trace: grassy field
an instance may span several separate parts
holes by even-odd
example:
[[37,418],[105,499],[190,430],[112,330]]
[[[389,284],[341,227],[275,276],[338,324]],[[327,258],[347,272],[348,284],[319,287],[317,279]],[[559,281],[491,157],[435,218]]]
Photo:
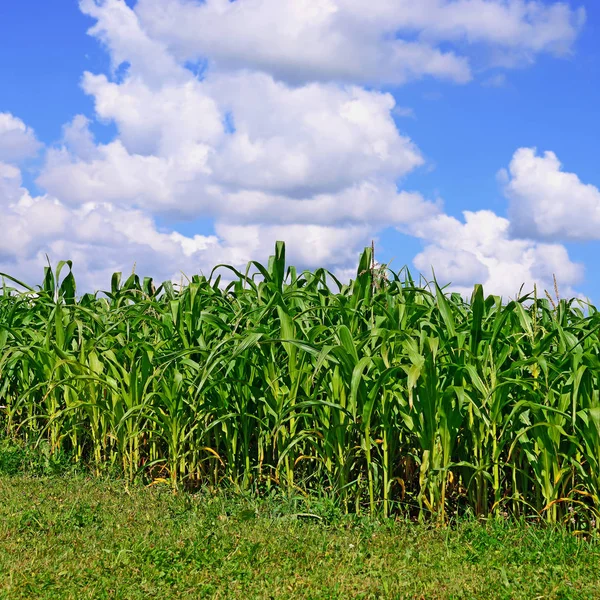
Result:
[[246,599],[279,598],[368,598],[447,599],[454,598],[517,599],[594,599],[600,597],[600,545],[568,534],[565,529],[495,521],[484,524],[466,520],[445,529],[387,519],[383,522],[340,515],[325,500],[311,503],[274,495],[257,500],[239,495],[175,494],[166,486],[130,486],[114,480],[77,477],[1,476],[0,481],[0,599],[51,599],[242,598]]

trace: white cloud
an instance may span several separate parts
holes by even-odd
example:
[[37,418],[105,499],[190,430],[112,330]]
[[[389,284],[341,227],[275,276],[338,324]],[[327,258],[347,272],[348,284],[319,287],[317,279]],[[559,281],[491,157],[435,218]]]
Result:
[[[440,203],[426,200],[420,193],[398,191],[398,181],[426,161],[412,140],[399,130],[393,118],[411,110],[397,107],[392,95],[360,86],[363,82],[399,83],[426,75],[463,82],[471,78],[468,44],[484,45],[503,59],[526,62],[540,52],[566,53],[576,36],[583,15],[562,4],[514,0],[377,0],[367,4],[358,0],[206,0],[139,0],[134,11],[121,0],[80,0],[82,11],[97,20],[89,32],[104,43],[112,59],[113,75],[84,73],[82,88],[94,101],[96,119],[116,125],[117,135],[109,143],[98,143],[91,134],[89,117],[77,115],[64,128],[61,143],[49,150],[37,182],[47,193],[35,197],[22,187],[20,171],[12,164],[38,149],[33,132],[12,115],[0,117],[0,162],[3,148],[10,148],[0,166],[0,216],[9,233],[0,242],[0,268],[37,281],[46,252],[53,261],[71,257],[85,288],[105,286],[113,270],[129,270],[135,261],[139,272],[161,279],[208,270],[219,262],[241,267],[250,259],[265,260],[277,239],[286,239],[289,260],[301,267],[328,266],[345,278],[352,272],[359,251],[385,227],[395,226],[424,240],[426,246],[414,262],[425,273],[433,263],[439,279],[450,279],[462,290],[481,279],[491,291],[514,294],[521,283],[546,282],[554,272],[566,286],[575,285],[582,274],[562,246],[510,239],[509,222],[489,212],[465,213],[465,224],[442,213]],[[155,216],[212,220],[215,234],[188,236],[156,225]],[[184,66],[186,60],[208,59],[206,71],[199,78]],[[457,42],[466,56],[448,50],[448,42]]]
[[11,163],[15,163],[32,156],[36,154],[41,146],[37,140],[33,131],[20,119],[9,113],[4,112],[0,112],[0,161]]
[[[37,183],[72,207],[99,201],[180,218],[214,217],[216,230],[262,231],[261,236],[269,240],[273,231],[288,232],[300,242],[299,226],[330,245],[329,256],[341,255],[337,247],[338,231],[360,227],[374,237],[380,227],[405,223],[438,213],[440,207],[416,194],[398,193],[396,180],[425,162],[413,141],[399,133],[393,118],[396,103],[391,95],[356,87],[317,83],[294,87],[275,80],[269,75],[251,72],[235,73],[210,72],[201,82],[190,73],[148,81],[145,63],[129,45],[119,43],[120,29],[111,19],[126,12],[127,27],[153,57],[167,53],[163,46],[144,35],[134,13],[121,3],[107,2],[100,5],[84,3],[85,9],[99,18],[103,28],[93,28],[120,59],[131,63],[128,71],[117,83],[102,75],[84,74],[83,89],[94,98],[98,118],[116,123],[119,136],[109,144],[95,144],[85,119],[79,116],[65,129],[63,147],[52,149]],[[367,233],[359,240],[345,234],[346,256],[358,251]]]
[[21,186],[18,170],[0,163],[0,205],[7,234],[0,239],[0,272],[7,272],[33,283],[40,281],[46,253],[52,264],[65,257],[73,260],[80,289],[105,289],[113,271],[129,272],[135,263],[138,272],[152,275],[159,280],[171,278],[178,281],[180,272],[190,275],[200,272],[208,274],[215,264],[226,263],[242,269],[249,261],[272,253],[275,241],[284,238],[288,243],[288,261],[307,267],[328,265],[333,268],[355,262],[357,248],[368,243],[370,230],[364,226],[341,227],[317,225],[249,225],[217,224],[215,236],[185,236],[177,232],[161,232],[148,215],[139,210],[123,209],[107,203],[86,203],[76,208],[69,208],[50,196],[33,197]]
[[17,200],[21,193],[21,171],[15,166],[0,162],[0,206],[7,206]]
[[566,249],[562,245],[541,243],[525,239],[512,239],[509,234],[510,222],[490,211],[484,210],[476,212],[464,211],[464,223],[446,214],[412,225],[409,232],[425,241],[425,249],[413,259],[415,266],[427,277],[431,276],[433,266],[438,281],[443,284],[452,283],[452,288],[466,295],[471,293],[473,283],[482,283],[486,292],[514,298],[523,285],[524,292],[530,292],[536,284],[540,290],[552,288],[554,274],[565,294],[575,294],[573,287],[583,279],[583,266],[570,260]]
[[539,51],[562,55],[569,51],[585,20],[585,9],[572,9],[563,2],[545,3],[535,0],[376,0],[367,3],[362,0],[207,0],[200,2],[185,0],[138,0],[135,10],[148,34],[165,44],[182,60],[211,59],[221,68],[248,68],[262,70],[289,81],[335,80],[378,83],[399,83],[426,75],[464,82],[471,78],[468,60],[452,51],[442,51],[434,45],[439,42],[455,42],[488,45],[506,63],[509,57],[516,63],[529,62]]
[[174,205],[173,189],[179,175],[175,162],[152,155],[129,154],[121,141],[117,140],[109,144],[98,146],[92,160],[85,160],[73,155],[66,149],[53,149],[48,152],[46,165],[37,182],[52,194],[62,199],[65,203],[76,206],[85,203],[100,201],[119,205],[143,207],[151,210],[160,207],[172,207],[174,211],[184,209]]
[[[239,75],[166,86],[152,93],[141,81],[127,79],[120,85],[108,82],[104,77],[86,77],[86,89],[95,94],[97,111],[103,119],[114,119],[120,132],[117,141],[95,146],[84,118],[78,117],[65,130],[65,147],[51,150],[37,183],[64,201],[73,205],[98,199],[160,212],[192,216],[216,216],[251,219],[253,209],[258,219],[320,223],[320,219],[403,222],[438,209],[415,195],[397,194],[395,180],[424,162],[415,144],[398,132],[391,115],[395,105],[391,95],[315,84],[298,89],[286,87],[263,75]],[[229,114],[236,130],[227,132],[223,115]]]
[[330,84],[310,84],[296,89],[276,82],[270,76],[258,74],[207,78],[207,90],[231,116],[235,129],[234,133],[225,137],[222,148],[215,152],[211,161],[216,179],[239,188],[249,188],[293,195],[340,190],[361,180],[373,178],[391,180],[404,175],[424,163],[423,157],[411,140],[399,133],[392,117],[395,101],[391,95],[362,89],[354,86],[341,88]]
[[[417,2],[405,1],[405,5],[410,6],[400,19],[404,26],[422,30],[424,37],[431,39],[446,40],[455,40],[464,39],[471,43],[483,43],[530,52],[548,52],[558,55],[568,53],[585,21],[586,15],[584,8],[573,9],[564,2],[544,2],[536,0],[424,0]],[[398,5],[392,0],[381,2],[388,7]],[[358,4],[359,0],[351,0]]]
[[75,116],[71,122],[63,126],[63,140],[65,147],[71,150],[73,154],[84,160],[92,160],[96,158],[100,155],[93,136],[89,128],[91,123],[89,119],[83,115],[80,114]]
[[357,226],[341,227],[317,225],[234,225],[223,223],[217,223],[215,230],[220,239],[231,249],[230,257],[238,263],[244,263],[257,257],[265,257],[272,253],[276,240],[286,240],[286,258],[290,264],[311,268],[327,266],[331,268],[340,268],[355,264],[358,250],[371,242],[371,229],[366,226]]
[[96,114],[102,121],[113,121],[119,129],[119,138],[130,153],[167,156],[192,146],[208,149],[209,145],[217,145],[224,135],[223,112],[214,99],[207,93],[206,86],[195,79],[189,71],[184,79],[174,82],[167,80],[157,87],[150,87],[146,79],[138,76],[130,76],[120,83],[110,82],[105,75],[94,75],[86,72],[82,84],[84,91],[94,98]]
[[279,78],[294,82],[340,80],[344,81],[400,83],[410,78],[428,75],[464,82],[470,79],[470,70],[465,60],[450,52],[442,52],[426,43],[392,39],[393,28],[365,17],[365,9],[356,11],[345,2],[329,0],[247,0],[238,3],[219,0],[211,0],[205,3],[193,3],[176,0],[142,1],[135,8],[144,27],[153,38],[167,44],[181,60],[195,60],[207,57],[215,61],[219,68],[249,68],[271,73]]
[[174,81],[187,78],[186,70],[174,59],[161,42],[150,39],[147,33],[141,26],[135,15],[123,0],[80,0],[79,4],[82,12],[87,15],[96,19],[95,25],[88,30],[89,34],[94,36],[104,43],[109,52],[114,70],[124,63],[128,63],[137,74],[143,77],[150,84],[157,83],[161,85],[166,81]]
[[[223,220],[216,222],[214,236],[186,236],[174,231],[160,231],[147,211],[117,205],[106,191],[117,194],[119,189],[126,188],[131,165],[123,165],[123,179],[116,181],[112,191],[105,187],[68,205],[51,195],[33,197],[22,187],[20,170],[13,166],[0,163],[0,211],[6,234],[0,241],[0,271],[11,273],[30,282],[39,281],[47,253],[53,265],[62,258],[73,259],[80,289],[97,289],[107,285],[111,272],[119,270],[127,273],[136,262],[138,272],[153,275],[158,279],[173,278],[177,280],[180,270],[190,275],[201,271],[208,273],[217,263],[229,263],[241,269],[251,259],[264,259],[271,253],[276,239],[287,240],[289,260],[301,266],[312,267],[326,265],[339,270],[354,262],[359,249],[369,242],[374,226],[364,223],[364,211],[369,209],[368,197],[374,202],[378,195],[378,189],[358,190],[352,207],[352,191],[347,195],[348,217],[354,222],[337,225],[338,216],[333,214],[336,201],[325,196],[315,201],[315,218],[324,220],[322,224],[296,223],[296,219],[278,219],[269,224],[269,207],[264,206],[264,212],[257,212],[266,218],[257,224],[255,214],[230,219],[228,209],[222,213]],[[401,220],[430,214],[431,208],[419,195],[402,200],[399,207],[391,206],[389,214],[378,217],[384,219],[392,215]],[[71,143],[88,149],[89,140],[83,119],[77,118],[64,130]],[[278,203],[295,203],[297,216],[302,215],[301,200],[268,197],[272,212],[282,214]],[[98,146],[95,150],[101,160],[106,147]],[[231,198],[229,206],[235,216],[235,198]],[[116,164],[127,155],[118,153],[115,159]],[[68,151],[59,149],[51,160]],[[119,142],[114,142],[110,147],[123,149]],[[114,177],[118,170],[113,169],[110,174]],[[77,190],[78,181],[71,179]]]
[[223,195],[214,208],[220,218],[236,224],[244,224],[255,222],[270,224],[290,224],[309,225],[314,224],[331,226],[338,225],[369,225],[377,229],[395,224],[404,224],[430,217],[441,210],[441,203],[433,203],[425,199],[418,193],[398,192],[394,184],[364,182],[340,192],[319,194],[310,198],[296,199],[255,191],[241,191]]
[[83,85],[86,92],[94,96],[97,114],[101,119],[114,121],[119,129],[119,139],[129,153],[171,158],[188,165],[186,179],[194,169],[199,173],[210,174],[212,183],[295,195],[342,189],[364,178],[395,178],[405,174],[423,163],[423,158],[411,140],[399,133],[392,116],[396,104],[392,96],[355,87],[342,88],[332,85],[314,84],[295,89],[275,81],[270,76],[246,73],[232,76],[220,75],[210,76],[203,82],[196,81],[190,74],[187,81],[175,84],[167,83],[159,89],[151,89],[139,78],[131,77],[119,84],[110,82],[105,77],[86,74]]
[[583,183],[576,174],[563,171],[561,163],[553,152],[546,152],[539,156],[534,148],[521,148],[514,155],[507,172],[502,172],[502,177],[506,180],[505,192],[510,201],[510,216],[514,235],[552,240],[585,240],[600,239],[600,190],[595,186]]
[[86,289],[107,286],[113,271],[130,269],[135,261],[141,273],[152,274],[160,279],[174,277],[180,269],[191,274],[210,267],[230,252],[225,244],[221,246],[215,236],[184,236],[176,232],[159,232],[150,216],[140,211],[118,208],[108,203],[90,202],[71,209],[52,196],[33,197],[22,187],[20,173],[16,168],[0,163],[0,205],[4,235],[0,237],[0,270],[35,282],[40,279],[46,253],[54,265],[60,259],[69,258],[74,261],[80,284]]

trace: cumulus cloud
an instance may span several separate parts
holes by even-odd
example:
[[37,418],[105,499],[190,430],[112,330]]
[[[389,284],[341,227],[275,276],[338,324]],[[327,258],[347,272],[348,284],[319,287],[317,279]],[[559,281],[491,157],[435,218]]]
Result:
[[155,156],[187,165],[185,178],[189,178],[192,171],[211,176],[211,182],[239,189],[253,189],[298,195],[342,189],[362,179],[393,179],[404,175],[423,163],[424,159],[412,141],[399,133],[392,115],[396,103],[391,95],[362,89],[355,86],[342,88],[333,85],[313,84],[294,89],[262,74],[214,75],[199,83],[190,73],[187,81],[177,84],[167,83],[157,90],[149,88],[145,81],[133,76],[118,84],[88,73],[84,77],[83,88],[94,97],[97,116],[118,126],[121,145],[132,155]]
[[75,208],[66,206],[51,195],[33,196],[22,186],[20,170],[0,162],[0,208],[4,233],[0,238],[0,271],[11,273],[35,282],[39,280],[46,253],[53,263],[63,258],[70,258],[75,262],[80,282],[86,290],[107,285],[111,272],[131,269],[135,261],[142,273],[151,273],[158,278],[172,278],[181,269],[191,274],[210,267],[231,251],[214,236],[184,236],[176,232],[164,232],[159,230],[150,216],[141,211],[116,207],[110,203],[86,202]]
[[230,256],[237,259],[238,264],[249,261],[257,256],[267,256],[272,253],[276,240],[286,240],[286,258],[290,263],[310,268],[327,266],[336,271],[356,262],[358,249],[367,245],[370,241],[371,229],[367,226],[354,225],[345,227],[318,225],[300,225],[296,224],[286,225],[234,225],[223,223],[217,223],[215,231],[224,244],[235,250]]
[[291,194],[341,190],[357,181],[374,178],[392,180],[402,176],[424,163],[423,157],[409,138],[400,134],[392,117],[395,101],[391,95],[362,89],[356,86],[340,87],[329,84],[311,84],[298,88],[292,88],[262,74],[219,76],[207,79],[207,88],[231,117],[236,131],[225,138],[222,150],[216,153],[212,163],[217,178],[238,187],[258,189]]
[[254,191],[244,191],[223,195],[215,207],[221,219],[238,224],[245,224],[253,221],[268,224],[295,224],[304,225],[317,224],[330,226],[335,225],[368,225],[379,228],[395,224],[409,223],[432,216],[441,210],[441,202],[432,202],[425,199],[421,194],[414,192],[398,192],[395,185],[364,182],[338,193],[330,194],[319,194],[309,198],[297,199]]
[[570,260],[566,248],[559,244],[542,243],[526,239],[515,239],[510,236],[510,221],[487,210],[474,212],[464,211],[464,223],[445,214],[414,224],[411,228],[411,233],[425,242],[425,249],[414,258],[414,265],[426,276],[430,276],[433,267],[437,281],[444,284],[451,283],[453,289],[466,295],[471,293],[473,283],[482,283],[486,292],[514,298],[522,286],[526,292],[532,291],[535,284],[540,289],[552,289],[554,274],[565,294],[574,294],[573,287],[583,279],[583,266]]
[[85,76],[84,88],[95,97],[96,111],[102,119],[115,121],[119,131],[118,139],[106,145],[94,145],[85,118],[77,117],[65,130],[65,146],[50,151],[38,184],[71,205],[97,198],[173,215],[198,216],[218,216],[249,219],[256,209],[256,218],[319,223],[321,218],[378,222],[391,217],[396,224],[421,215],[423,210],[438,211],[435,205],[415,196],[397,193],[395,180],[425,162],[414,142],[399,133],[391,115],[395,105],[392,95],[366,91],[356,87],[342,88],[320,83],[293,89],[261,74],[210,77],[204,82],[193,80],[152,91],[140,79],[130,78],[119,84],[110,82],[103,76]]
[[136,16],[123,0],[80,0],[79,4],[81,11],[96,20],[95,25],[88,30],[89,34],[94,36],[105,45],[109,52],[114,72],[124,63],[128,63],[132,68],[150,84],[156,83],[160,85],[166,80],[174,81],[188,77],[186,71],[167,50],[163,43],[150,38],[145,30],[141,26]]
[[[301,266],[314,265],[314,257],[328,257],[328,264],[339,265],[342,257],[352,265],[359,249],[384,226],[404,224],[439,213],[440,206],[416,193],[398,192],[397,180],[425,162],[417,146],[399,131],[394,120],[395,99],[388,93],[335,83],[318,82],[295,86],[277,80],[270,74],[253,71],[225,72],[211,68],[201,80],[183,66],[172,70],[170,48],[148,33],[135,12],[124,3],[109,0],[105,2],[83,1],[82,9],[98,20],[90,32],[106,43],[116,66],[124,62],[129,66],[119,77],[86,73],[81,85],[93,99],[98,120],[115,123],[119,135],[110,143],[96,144],[84,116],[77,116],[65,129],[62,143],[50,150],[37,183],[72,209],[101,200],[123,209],[143,211],[177,219],[212,218],[218,238],[237,256],[266,258],[278,234],[288,242],[290,256],[297,256]],[[320,252],[291,248],[304,238],[309,240]]]
[[600,190],[593,185],[583,183],[576,174],[563,171],[560,161],[553,152],[546,152],[542,155],[538,154],[535,148],[521,148],[514,154],[508,170],[501,172],[501,177],[505,182],[505,192],[510,201],[510,215],[514,235],[555,240],[585,240],[600,239]]
[[[398,188],[404,177],[426,162],[415,143],[399,129],[393,117],[411,112],[377,87],[427,76],[465,83],[471,78],[470,52],[485,47],[488,57],[502,64],[525,64],[541,52],[568,54],[585,14],[562,3],[525,0],[376,0],[368,4],[358,0],[139,0],[132,9],[124,0],[80,0],[81,10],[96,21],[89,31],[106,47],[112,62],[112,73],[84,73],[81,87],[94,101],[96,121],[116,125],[116,137],[102,144],[92,136],[90,115],[76,115],[64,128],[61,142],[48,149],[37,183],[46,193],[36,196],[24,189],[16,163],[39,149],[34,132],[14,116],[0,114],[0,216],[8,234],[0,241],[0,269],[37,281],[46,252],[53,261],[71,257],[84,288],[103,287],[114,270],[128,271],[135,262],[139,271],[160,279],[209,270],[219,262],[241,267],[252,259],[265,260],[277,239],[286,240],[289,260],[301,267],[327,266],[346,279],[352,272],[359,251],[384,228],[394,226],[423,240],[426,247],[414,262],[425,273],[434,264],[438,276],[465,290],[475,281],[483,281],[490,290],[514,295],[520,284],[545,283],[555,272],[564,285],[576,285],[582,268],[571,262],[563,246],[511,238],[510,222],[488,212],[466,213],[464,223],[443,214],[441,203]],[[157,225],[156,216],[174,219],[211,219],[215,234],[189,236]],[[189,61],[196,61],[201,74],[194,73]]]
[[427,43],[392,38],[393,28],[382,19],[377,22],[368,17],[368,11],[351,6],[346,2],[327,0],[253,0],[236,3],[219,0],[199,3],[174,0],[142,1],[134,7],[146,31],[166,45],[182,60],[211,59],[221,69],[237,69],[250,68],[270,73],[281,79],[294,82],[338,80],[356,82],[386,82],[401,83],[411,78],[427,75],[463,82],[468,81],[471,75],[467,61],[451,52],[443,52]]
[[519,64],[530,62],[537,53],[548,52],[558,55],[568,53],[585,20],[584,8],[572,9],[563,2],[544,3],[537,0],[377,0],[370,2],[359,0],[248,0],[233,2],[226,0],[139,0],[135,8],[146,31],[170,49],[182,60],[210,59],[221,69],[248,68],[264,71],[288,81],[336,80],[375,83],[399,83],[424,75],[464,82],[472,78],[468,58],[435,46],[442,41],[487,45],[494,53],[496,62]]
[[[174,231],[160,230],[148,212],[99,199],[106,195],[102,192],[68,205],[49,194],[34,197],[22,185],[20,169],[0,162],[0,211],[5,234],[0,240],[0,271],[15,274],[31,283],[39,280],[47,254],[53,263],[67,256],[74,261],[80,287],[84,289],[100,289],[108,283],[112,271],[129,271],[135,263],[139,272],[151,274],[159,279],[179,279],[179,273],[209,272],[217,263],[229,263],[241,269],[250,259],[269,256],[277,239],[285,239],[288,243],[288,255],[291,261],[303,266],[312,267],[327,265],[336,271],[354,262],[358,248],[368,243],[371,227],[360,222],[360,215],[353,215],[355,223],[339,225],[332,215],[321,224],[299,224],[293,219],[247,223],[248,219],[217,221],[214,236],[186,236]],[[89,141],[82,119],[77,118],[64,131],[70,142],[87,147]],[[326,196],[321,201],[318,215],[326,216],[329,210]],[[366,210],[360,203],[348,212]],[[414,214],[429,214],[426,206],[418,212]],[[415,198],[412,205],[417,205],[423,199]],[[114,188],[119,190],[122,181]]]
[[[423,0],[417,3],[404,0],[407,12],[400,18],[403,25],[417,29],[421,29],[425,38],[441,40],[455,40],[464,39],[471,43],[479,42],[494,45],[500,48],[509,49],[530,53],[547,52],[557,55],[567,54],[585,21],[586,13],[583,7],[574,9],[564,2],[543,2],[535,0]],[[392,0],[382,2],[388,11],[398,4]],[[351,0],[357,4],[359,0]]]
[[161,206],[168,207],[172,204],[174,209],[173,188],[177,180],[176,165],[171,161],[152,155],[129,154],[120,139],[109,144],[97,146],[93,158],[86,160],[71,154],[67,148],[52,149],[48,153],[45,167],[37,181],[44,188],[70,205],[93,202],[98,200],[118,204],[153,209]]
[[158,279],[180,279],[180,272],[189,275],[200,272],[208,274],[216,264],[225,263],[241,268],[258,256],[269,256],[277,239],[288,240],[288,256],[291,262],[308,267],[328,265],[335,271],[356,260],[356,247],[368,244],[370,230],[367,226],[303,225],[292,224],[254,225],[217,223],[215,236],[185,236],[175,231],[161,231],[149,215],[140,210],[119,208],[110,203],[86,202],[77,207],[66,206],[50,195],[34,197],[22,187],[19,169],[0,162],[0,207],[5,235],[0,238],[0,271],[14,274],[30,282],[39,281],[47,254],[53,264],[66,256],[74,261],[79,284],[84,289],[103,289],[114,271],[129,272],[135,263],[138,272],[152,275]]
[[41,146],[31,128],[27,127],[23,121],[9,113],[4,112],[0,112],[0,161],[15,163],[32,156],[36,154]]

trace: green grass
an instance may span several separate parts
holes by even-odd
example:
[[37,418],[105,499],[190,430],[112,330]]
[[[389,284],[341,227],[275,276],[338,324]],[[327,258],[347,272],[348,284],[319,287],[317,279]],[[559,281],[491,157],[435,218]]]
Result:
[[[78,476],[35,478],[19,475],[0,477],[0,599],[10,599],[195,598],[341,598],[380,598],[591,599],[600,597],[600,543],[576,538],[564,529],[494,521],[484,524],[466,520],[445,529],[392,520],[378,521],[343,516],[325,500],[302,501],[272,494],[259,500],[247,495],[174,494],[165,486],[129,486],[119,481]],[[307,511],[317,516],[301,516]]]

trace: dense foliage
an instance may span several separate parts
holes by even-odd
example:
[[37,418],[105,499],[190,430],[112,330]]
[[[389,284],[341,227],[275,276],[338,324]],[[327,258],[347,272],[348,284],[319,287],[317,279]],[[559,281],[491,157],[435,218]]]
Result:
[[285,248],[280,242],[267,267],[252,262],[245,274],[230,267],[220,267],[233,281],[225,285],[218,276],[196,276],[179,290],[168,281],[155,289],[150,279],[141,280],[134,274],[123,283],[116,273],[109,292],[77,298],[70,263],[61,263],[55,273],[47,267],[43,286],[18,292],[8,275],[0,299],[0,422],[7,438],[46,445],[51,453],[66,452],[97,470],[118,466],[129,477],[167,477],[175,484],[220,486],[224,481],[260,491],[275,486],[334,498],[345,511],[365,510],[386,515],[401,511],[443,519],[458,512],[526,514],[554,521],[565,520],[580,528],[595,527],[600,493],[600,317],[593,307],[580,308],[577,301],[526,296],[507,303],[476,286],[469,303],[456,294],[446,294],[435,284],[417,285],[406,270],[399,275],[373,265],[371,248],[363,252],[355,281],[345,286],[324,270],[299,273],[285,266]]

